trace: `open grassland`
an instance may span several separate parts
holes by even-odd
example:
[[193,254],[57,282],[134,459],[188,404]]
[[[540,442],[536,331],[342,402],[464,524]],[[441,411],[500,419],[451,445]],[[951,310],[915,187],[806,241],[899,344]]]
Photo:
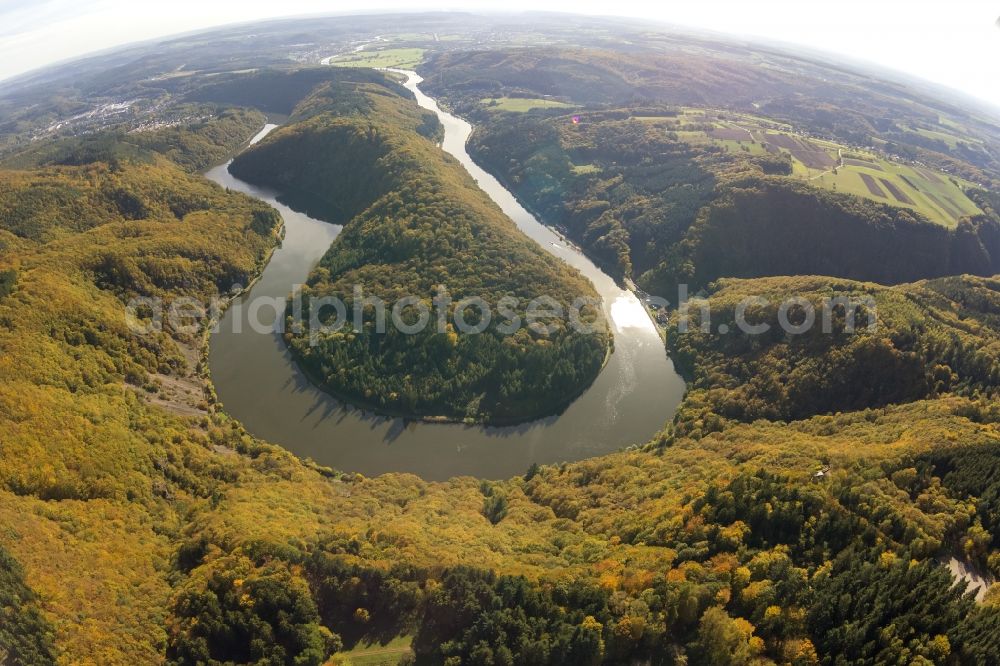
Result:
[[481,101],[484,105],[494,110],[520,113],[541,108],[570,108],[574,105],[550,99],[534,98],[523,98],[501,97],[499,98],[485,98]]
[[335,655],[330,662],[339,666],[395,666],[407,655],[412,655],[411,643],[413,638],[407,636],[395,638],[383,645],[378,643],[360,643],[351,650]]
[[[743,152],[754,156],[768,153],[788,155],[792,162],[792,177],[807,181],[812,185],[910,209],[945,227],[954,228],[962,217],[983,213],[964,191],[973,184],[937,170],[894,162],[872,153],[841,145],[834,142],[794,134],[788,126],[748,115],[697,109],[680,109],[676,116],[636,116],[639,121],[661,124],[685,142],[701,145],[715,145],[730,153]],[[956,137],[948,135],[951,140],[957,141]]]
[[408,69],[414,68],[423,61],[424,49],[416,48],[390,48],[381,50],[363,51],[333,57],[329,64],[336,66],[381,68],[394,67]]

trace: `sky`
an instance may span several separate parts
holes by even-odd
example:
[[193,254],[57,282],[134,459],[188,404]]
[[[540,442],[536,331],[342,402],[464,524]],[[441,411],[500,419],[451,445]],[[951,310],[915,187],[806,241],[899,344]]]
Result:
[[388,0],[280,0],[172,0],[166,3],[137,0],[0,0],[0,80],[52,63],[120,45],[213,26],[284,16],[392,10],[448,9],[498,11],[541,10],[638,17],[741,36],[803,45],[866,61],[957,89],[1000,107],[1000,4],[990,0],[840,0],[830,3],[807,0],[613,0],[466,0],[459,2]]

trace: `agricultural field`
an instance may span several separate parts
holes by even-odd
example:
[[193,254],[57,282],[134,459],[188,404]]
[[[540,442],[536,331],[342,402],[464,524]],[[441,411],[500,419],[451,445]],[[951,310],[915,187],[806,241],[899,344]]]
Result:
[[743,151],[749,154],[782,153],[791,156],[793,168],[792,177],[825,189],[852,194],[883,203],[909,208],[948,228],[954,228],[962,217],[982,213],[964,192],[972,183],[936,170],[894,162],[868,151],[794,133],[789,126],[744,114],[695,109],[680,109],[676,116],[643,116],[636,119],[646,122],[661,123],[682,140],[697,144],[713,144],[731,152]]
[[946,144],[949,148],[953,149],[957,147],[960,142],[969,143],[982,144],[982,140],[967,137],[961,132],[961,128],[954,126],[955,132],[947,131],[948,127],[934,129],[904,125],[903,128],[908,131],[918,134],[928,139],[940,141]]
[[491,109],[510,112],[521,113],[535,109],[546,108],[572,108],[574,105],[550,99],[533,98],[501,97],[499,98],[485,98],[481,100],[482,104]]
[[924,168],[894,163],[876,158],[872,160],[845,160],[844,167],[815,178],[812,182],[826,188],[849,193],[913,209],[950,228],[955,227],[962,216],[980,214],[980,209],[965,195],[964,188],[973,185],[940,172]]
[[468,36],[458,34],[454,34],[423,32],[411,32],[409,33],[394,33],[384,37],[384,41],[397,42],[423,42],[427,41],[446,42],[469,41]]
[[384,68],[393,67],[407,69],[411,69],[423,62],[424,49],[418,48],[388,48],[376,50],[368,50],[337,56],[330,59],[329,64],[336,66],[377,68]]

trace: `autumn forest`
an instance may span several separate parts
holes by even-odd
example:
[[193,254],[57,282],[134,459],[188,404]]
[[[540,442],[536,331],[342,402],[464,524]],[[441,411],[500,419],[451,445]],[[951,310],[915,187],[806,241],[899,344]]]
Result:
[[[105,54],[0,84],[0,664],[448,664],[755,664],[995,664],[1000,658],[1000,164],[1000,119],[905,84],[779,50],[580,17],[475,17],[446,13],[390,15],[289,20],[192,34]],[[462,455],[462,433],[488,433],[494,445],[545,447],[548,428],[586,391],[629,392],[603,375],[629,326],[656,328],[656,352],[687,387],[655,432],[620,449],[525,468],[510,478],[461,476],[435,481],[390,469],[375,476],[293,455],[290,443],[261,436],[235,417],[212,381],[211,319],[135,334],[152,316],[129,303],[230,302],[256,283],[287,236],[287,219],[261,199],[214,183],[204,173],[227,163],[227,173],[339,232],[308,269],[304,294],[340,299],[363,314],[359,325],[315,335],[294,325],[290,299],[271,347],[310,383],[372,426],[394,418],[400,429],[441,428],[447,455]],[[613,307],[590,307],[586,335],[561,320],[546,331],[427,329],[415,335],[377,331],[375,309],[354,301],[356,284],[388,303],[414,293],[425,302],[445,283],[454,298],[528,301],[544,292],[565,309],[578,297],[599,298],[598,286],[558,254],[572,249],[633,296],[643,322],[623,324]],[[518,227],[442,143],[450,130],[403,85],[407,75],[366,66],[416,68],[421,90],[473,127],[467,153],[561,240],[545,248]],[[829,327],[789,333],[781,318],[801,321],[809,309],[830,315]],[[350,446],[390,448],[404,444],[361,436]],[[741,318],[767,330],[747,334]],[[250,146],[266,123],[278,127]]]

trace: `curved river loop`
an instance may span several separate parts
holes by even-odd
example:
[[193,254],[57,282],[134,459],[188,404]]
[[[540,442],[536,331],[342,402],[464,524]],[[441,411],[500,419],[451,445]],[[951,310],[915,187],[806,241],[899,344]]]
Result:
[[[278,333],[258,334],[248,325],[255,298],[283,298],[304,281],[342,228],[311,218],[278,202],[278,193],[251,186],[228,173],[228,163],[210,170],[205,176],[219,185],[257,197],[276,208],[284,219],[285,237],[256,283],[226,311],[217,332],[211,336],[209,363],[213,383],[226,412],[241,421],[251,433],[325,466],[371,476],[387,472],[410,472],[432,481],[464,474],[497,480],[524,473],[532,463],[549,464],[583,459],[649,441],[672,417],[685,391],[684,381],[677,375],[654,325],[636,295],[618,285],[572,245],[534,218],[498,181],[474,163],[464,148],[472,130],[470,123],[445,112],[417,87],[422,80],[415,72],[395,70],[408,77],[405,86],[414,93],[419,105],[436,113],[445,130],[442,148],[460,161],[479,185],[530,238],[589,278],[600,295],[614,335],[614,352],[593,384],[560,414],[519,425],[498,427],[415,421],[373,414],[339,401],[312,384],[298,367]],[[259,308],[254,317],[263,324],[274,318],[273,308]],[[277,126],[269,123],[251,142],[257,142]]]

